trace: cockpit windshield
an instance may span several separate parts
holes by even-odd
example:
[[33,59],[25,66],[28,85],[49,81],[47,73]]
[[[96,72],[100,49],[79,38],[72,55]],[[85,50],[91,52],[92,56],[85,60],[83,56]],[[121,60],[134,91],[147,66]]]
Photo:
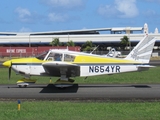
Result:
[[44,60],[45,56],[47,55],[49,51],[46,51],[36,56],[37,59]]

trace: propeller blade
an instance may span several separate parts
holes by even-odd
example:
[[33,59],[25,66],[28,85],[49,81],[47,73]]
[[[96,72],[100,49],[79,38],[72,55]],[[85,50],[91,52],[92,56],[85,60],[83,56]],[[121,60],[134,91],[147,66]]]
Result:
[[11,63],[11,64],[9,68],[9,79],[10,81],[11,74],[12,62]]
[[9,67],[9,79],[10,81],[11,71],[11,67]]

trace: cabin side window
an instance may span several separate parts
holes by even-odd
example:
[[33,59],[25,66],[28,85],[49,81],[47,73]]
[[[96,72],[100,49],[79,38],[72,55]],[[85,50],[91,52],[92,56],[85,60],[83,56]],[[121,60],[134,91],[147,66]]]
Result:
[[75,56],[66,54],[64,54],[64,61],[67,62],[74,62]]
[[63,54],[55,53],[54,57],[54,61],[62,61],[62,55]]
[[47,58],[48,61],[62,61],[62,54],[58,53],[50,53]]

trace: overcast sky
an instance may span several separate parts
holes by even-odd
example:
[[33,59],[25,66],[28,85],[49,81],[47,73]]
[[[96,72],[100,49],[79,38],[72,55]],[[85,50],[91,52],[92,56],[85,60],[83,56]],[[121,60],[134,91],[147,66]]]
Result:
[[154,32],[156,26],[160,30],[160,0],[1,0],[0,7],[0,32],[4,32],[8,31],[15,32],[32,32],[51,31],[68,30],[85,29],[98,28],[119,27],[143,27],[146,22],[149,27],[149,32]]

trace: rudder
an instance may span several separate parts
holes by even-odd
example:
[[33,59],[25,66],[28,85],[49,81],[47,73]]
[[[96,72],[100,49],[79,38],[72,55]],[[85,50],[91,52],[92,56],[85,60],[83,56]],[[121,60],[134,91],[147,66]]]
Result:
[[129,54],[125,59],[132,60],[134,60],[138,62],[145,63],[149,63],[152,52],[155,42],[156,41],[154,37],[150,36],[145,36],[136,46]]

